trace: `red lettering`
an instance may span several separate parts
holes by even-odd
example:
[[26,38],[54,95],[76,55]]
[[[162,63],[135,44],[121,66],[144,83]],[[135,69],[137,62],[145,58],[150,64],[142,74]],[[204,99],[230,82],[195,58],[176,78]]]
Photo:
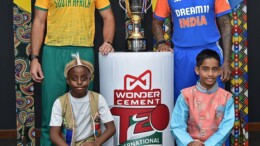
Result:
[[[130,119],[133,115],[137,114],[142,117],[143,116],[148,114],[146,113],[152,113],[150,112],[154,109],[152,108],[128,108],[114,107],[110,109],[112,114],[120,117],[119,133],[120,137],[119,140],[120,144],[121,144],[127,141],[127,130],[130,125]],[[142,126],[144,122],[140,123],[142,124],[139,124],[138,128],[135,129],[135,131],[139,132],[143,131],[147,131],[147,127],[144,127]],[[147,122],[147,120],[144,121]],[[144,113],[146,114],[141,114]],[[141,130],[138,129],[140,128]],[[148,119],[149,121],[149,118]]]

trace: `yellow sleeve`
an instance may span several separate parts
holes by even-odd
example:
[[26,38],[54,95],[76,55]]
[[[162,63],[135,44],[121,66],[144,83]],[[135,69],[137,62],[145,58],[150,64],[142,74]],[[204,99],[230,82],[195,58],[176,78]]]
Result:
[[40,9],[47,10],[49,7],[49,0],[36,0],[35,4],[35,8]]
[[101,11],[106,9],[109,8],[110,8],[110,1],[108,0],[96,0],[95,2],[95,6],[98,10],[102,10]]

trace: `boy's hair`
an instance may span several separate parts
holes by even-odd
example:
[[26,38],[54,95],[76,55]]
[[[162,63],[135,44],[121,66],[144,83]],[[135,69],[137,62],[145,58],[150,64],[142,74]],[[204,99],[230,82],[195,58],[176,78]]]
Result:
[[72,54],[72,57],[76,58],[75,59],[71,61],[67,64],[65,68],[64,73],[65,78],[67,78],[67,73],[68,75],[69,70],[77,66],[83,66],[87,68],[90,74],[89,78],[90,77],[92,77],[94,71],[94,67],[93,66],[90,62],[80,59],[78,52],[77,54]]
[[196,65],[198,68],[201,64],[202,66],[203,61],[206,59],[213,58],[217,60],[220,67],[220,57],[216,51],[210,49],[206,49],[204,50],[203,50],[197,55],[196,60]]

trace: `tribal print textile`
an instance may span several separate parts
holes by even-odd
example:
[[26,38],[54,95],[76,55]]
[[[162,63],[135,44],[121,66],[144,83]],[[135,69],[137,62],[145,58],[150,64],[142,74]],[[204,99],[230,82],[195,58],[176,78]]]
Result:
[[15,86],[16,92],[16,106],[17,128],[17,146],[35,146],[35,125],[34,106],[33,89],[34,91],[33,83],[31,79],[31,76],[29,72],[29,64],[28,55],[30,51],[31,43],[30,44],[31,36],[31,0],[14,0],[13,11],[13,25],[14,41],[15,63],[15,78],[16,82]]

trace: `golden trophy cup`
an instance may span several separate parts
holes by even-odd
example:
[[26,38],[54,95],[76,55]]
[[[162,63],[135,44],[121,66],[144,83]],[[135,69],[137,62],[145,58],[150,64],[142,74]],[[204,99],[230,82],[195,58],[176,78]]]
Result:
[[147,4],[148,4],[148,0],[124,0],[125,2],[125,8],[122,6],[121,1],[122,0],[119,0],[119,2],[120,6],[124,9],[130,19],[132,23],[132,29],[133,29],[131,34],[127,39],[127,47],[128,51],[137,52],[145,51],[146,49],[146,41],[144,37],[141,33],[140,31],[141,25],[141,21],[143,17],[143,15],[151,6],[151,1],[148,7]]

